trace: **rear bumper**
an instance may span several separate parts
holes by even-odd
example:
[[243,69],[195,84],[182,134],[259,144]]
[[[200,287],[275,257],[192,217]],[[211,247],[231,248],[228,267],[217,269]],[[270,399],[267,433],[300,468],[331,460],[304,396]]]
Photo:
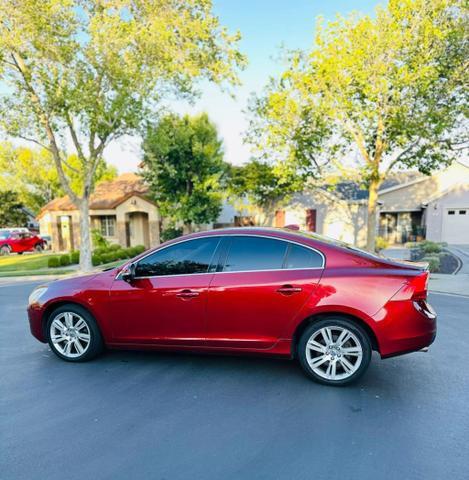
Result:
[[432,309],[417,309],[412,301],[407,300],[405,301],[391,301],[374,316],[376,327],[375,331],[378,341],[379,351],[382,358],[386,358],[420,350],[432,344],[436,337],[437,329],[437,319]]
[[44,343],[48,342],[47,341],[44,335],[42,319],[43,317],[43,310],[37,305],[29,306],[27,310],[30,327],[30,330],[33,336],[38,340]]

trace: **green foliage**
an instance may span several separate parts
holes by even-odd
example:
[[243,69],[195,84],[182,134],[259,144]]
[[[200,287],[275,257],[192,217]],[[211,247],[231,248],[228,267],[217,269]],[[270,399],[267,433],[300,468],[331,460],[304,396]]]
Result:
[[441,244],[427,240],[420,243],[419,248],[426,254],[437,254],[441,252],[442,248]]
[[71,260],[70,255],[66,254],[64,254],[60,256],[59,260],[60,266],[67,266],[71,264]]
[[97,248],[103,249],[105,250],[110,248],[111,246],[110,242],[102,235],[100,230],[94,228],[91,232],[92,240],[92,244]]
[[92,258],[92,262],[93,266],[104,264],[135,257],[146,250],[143,245],[139,245],[132,247],[127,248],[123,248],[116,244],[105,247],[96,248],[93,252]]
[[23,206],[19,200],[17,192],[9,191],[0,192],[0,228],[9,227],[21,227],[26,225],[28,218],[23,209]]
[[59,257],[53,256],[55,257],[52,257],[48,258],[48,267],[51,268],[56,268],[60,266],[60,261]]
[[223,161],[222,148],[215,125],[210,122],[206,114],[191,117],[187,115],[182,117],[172,114],[164,117],[154,126],[150,126],[147,130],[143,144],[144,156],[142,166],[142,174],[150,186],[151,192],[163,216],[174,221],[182,221],[189,231],[192,224],[204,224],[215,220],[221,211],[222,203],[222,181],[226,166]]
[[385,249],[389,246],[389,242],[384,238],[379,236],[377,237],[376,238],[376,249],[379,251]]
[[[134,134],[157,109],[163,95],[195,97],[197,81],[204,80],[227,86],[239,83],[237,72],[245,63],[245,58],[238,50],[239,33],[231,35],[213,14],[211,1],[177,0],[111,0],[107,1],[77,0],[1,0],[0,5],[0,90],[8,95],[0,95],[0,130],[7,136],[30,139],[51,151],[63,190],[84,215],[81,221],[80,262],[85,269],[89,268],[91,247],[88,237],[88,216],[86,211],[106,145],[125,134]],[[73,152],[64,152],[59,147],[65,138],[71,138]],[[70,153],[77,154],[79,168],[71,167],[67,160]],[[79,194],[74,191],[75,182],[69,170],[78,174]]]
[[93,266],[97,266],[104,262],[101,255],[94,253],[93,252],[92,259],[92,264]]
[[272,79],[261,96],[253,98],[250,107],[252,117],[247,140],[257,146],[261,155],[282,161],[281,166],[286,169],[293,168],[317,177],[326,165],[342,171],[344,157],[357,158],[362,180],[369,187],[368,248],[373,248],[378,187],[393,167],[416,168],[426,174],[449,162],[467,139],[468,86],[467,67],[469,45],[467,41],[468,11],[463,0],[390,0],[386,8],[378,7],[374,16],[352,14],[346,18],[340,17],[326,24],[319,23],[313,48],[306,52],[290,52],[289,65],[279,79]]
[[[20,201],[34,212],[38,212],[40,208],[53,199],[65,195],[65,192],[61,185],[51,152],[44,148],[35,150],[24,147],[15,148],[12,144],[5,142],[0,145],[0,190],[12,189],[18,193]],[[75,155],[70,155],[67,159],[67,165],[63,168],[70,179],[71,187],[77,195],[82,191],[83,180],[80,174],[80,159]],[[110,180],[116,177],[117,171],[115,167],[107,165],[105,161],[101,158],[95,176],[95,182]]]
[[426,262],[430,265],[428,267],[430,272],[438,272],[440,268],[440,260],[439,256],[435,255],[430,255],[422,258],[421,262]]
[[72,264],[77,264],[79,263],[79,259],[80,255],[79,251],[72,251],[70,255],[70,259]]
[[250,210],[254,207],[254,213],[260,213],[259,223],[268,223],[270,219],[269,216],[274,214],[276,208],[288,200],[293,193],[302,189],[301,177],[292,172],[287,175],[283,175],[280,169],[268,163],[253,159],[244,165],[240,166],[231,166],[229,173],[228,192],[228,196],[236,203],[238,202],[239,209]]
[[163,229],[160,235],[162,243],[163,242],[165,242],[181,236],[183,232],[181,228],[177,228],[173,226],[170,226]]

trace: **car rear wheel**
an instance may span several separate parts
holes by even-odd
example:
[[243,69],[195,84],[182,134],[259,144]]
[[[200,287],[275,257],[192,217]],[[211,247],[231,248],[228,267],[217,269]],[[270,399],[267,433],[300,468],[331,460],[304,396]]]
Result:
[[10,254],[11,252],[11,250],[9,246],[8,245],[4,245],[0,247],[0,256],[5,256]]
[[364,374],[368,367],[371,359],[371,344],[367,334],[363,329],[345,317],[331,317],[311,324],[304,331],[298,344],[298,357],[301,365],[306,373],[314,380],[322,384],[340,386],[352,383]]
[[80,362],[89,360],[97,356],[103,349],[103,342],[101,334],[95,320],[89,312],[78,305],[68,304],[60,307],[53,311],[48,320],[47,325],[47,337],[49,345],[55,354],[62,359],[72,362]]

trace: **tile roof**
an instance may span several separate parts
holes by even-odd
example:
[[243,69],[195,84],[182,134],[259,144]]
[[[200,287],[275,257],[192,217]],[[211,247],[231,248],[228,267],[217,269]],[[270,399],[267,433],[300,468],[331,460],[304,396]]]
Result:
[[[119,176],[113,180],[99,183],[96,187],[93,194],[91,195],[89,208],[92,210],[101,209],[112,209],[116,207],[124,201],[134,195],[145,197],[148,192],[148,188],[144,183],[143,178],[133,173],[127,173]],[[76,210],[77,208],[67,195],[53,200],[44,206],[39,213],[38,217],[49,211]]]

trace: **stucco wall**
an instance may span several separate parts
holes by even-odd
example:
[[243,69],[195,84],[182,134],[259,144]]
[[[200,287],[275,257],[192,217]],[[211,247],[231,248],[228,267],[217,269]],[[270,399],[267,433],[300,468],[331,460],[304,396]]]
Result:
[[[446,210],[450,208],[469,208],[469,181],[465,184],[460,184],[441,197],[429,203],[426,210],[426,222],[427,226],[426,231],[426,239],[438,242],[445,240],[442,238],[443,228],[443,221]],[[469,238],[465,239],[460,242],[469,244]]]
[[444,170],[437,172],[432,176],[406,186],[379,193],[379,200],[382,204],[380,209],[387,212],[400,211],[416,211],[421,209],[423,204],[426,204],[431,198],[439,195],[456,185],[462,183],[469,183],[469,168],[459,162],[455,162]]
[[367,213],[366,204],[362,202],[348,202],[340,199],[333,195],[321,190],[314,191],[296,195],[288,205],[283,208],[285,211],[285,224],[296,224],[302,229],[306,229],[306,209],[316,209],[316,229],[317,233],[321,234],[359,246],[364,246],[366,243],[366,229]]

